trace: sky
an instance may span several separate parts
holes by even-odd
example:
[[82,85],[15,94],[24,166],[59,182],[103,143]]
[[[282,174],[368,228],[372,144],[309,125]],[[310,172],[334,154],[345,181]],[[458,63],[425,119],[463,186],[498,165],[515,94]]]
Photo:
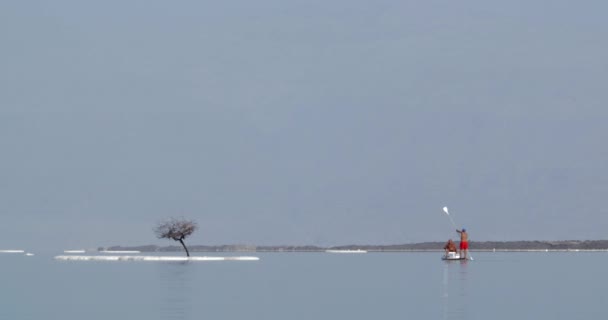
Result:
[[503,1],[316,1],[160,1],[150,0],[70,1],[0,1],[0,249],[61,250],[116,245],[177,244],[155,238],[152,228],[168,216],[195,219],[201,228],[186,242],[193,244],[310,244],[314,245],[389,244],[447,240],[458,236],[441,207],[448,206],[457,224],[468,229],[472,241],[606,239],[608,175],[607,123],[608,3],[604,1],[523,0]]

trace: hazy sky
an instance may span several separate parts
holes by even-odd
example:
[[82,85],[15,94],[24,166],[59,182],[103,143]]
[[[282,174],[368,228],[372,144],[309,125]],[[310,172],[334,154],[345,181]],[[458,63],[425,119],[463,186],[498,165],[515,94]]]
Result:
[[456,222],[469,229],[472,240],[561,239],[606,239],[608,182],[608,25],[606,1],[515,0],[499,2],[477,1],[149,1],[1,1],[0,6],[0,249],[62,249],[122,244],[173,244],[155,239],[152,228],[163,217],[182,216],[197,219],[201,229],[188,241],[193,244],[253,243],[258,244],[306,244],[397,243],[444,240],[457,235],[441,208],[448,205]]

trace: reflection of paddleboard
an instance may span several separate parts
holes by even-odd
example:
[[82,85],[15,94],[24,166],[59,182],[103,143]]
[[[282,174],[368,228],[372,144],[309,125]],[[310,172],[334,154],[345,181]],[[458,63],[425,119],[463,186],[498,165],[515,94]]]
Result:
[[463,257],[459,257],[461,256],[456,252],[450,252],[446,255],[443,255],[442,258],[442,260],[469,260]]

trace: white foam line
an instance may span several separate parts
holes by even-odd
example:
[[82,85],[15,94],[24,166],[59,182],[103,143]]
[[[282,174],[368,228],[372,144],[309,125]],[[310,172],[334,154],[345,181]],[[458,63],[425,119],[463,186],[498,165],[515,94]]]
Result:
[[208,257],[204,256],[192,257],[164,256],[95,256],[73,255],[61,255],[54,257],[55,260],[68,261],[160,261],[167,262],[190,261],[259,261],[258,257],[239,256],[233,257]]
[[75,253],[85,253],[85,250],[64,250],[64,253],[74,254]]
[[367,253],[367,251],[365,250],[334,250],[330,249],[325,251],[328,253]]
[[132,251],[128,250],[102,250],[104,251],[99,251],[100,253],[109,254],[138,254],[142,252],[133,250]]
[[25,253],[25,251],[23,250],[0,250],[0,253]]

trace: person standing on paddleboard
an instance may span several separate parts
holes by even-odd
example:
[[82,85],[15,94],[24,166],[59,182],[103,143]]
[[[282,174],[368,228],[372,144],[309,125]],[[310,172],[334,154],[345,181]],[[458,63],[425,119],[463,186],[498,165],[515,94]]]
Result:
[[468,250],[468,233],[467,233],[465,228],[462,228],[462,230],[456,230],[460,235],[460,257],[465,259],[467,258]]

